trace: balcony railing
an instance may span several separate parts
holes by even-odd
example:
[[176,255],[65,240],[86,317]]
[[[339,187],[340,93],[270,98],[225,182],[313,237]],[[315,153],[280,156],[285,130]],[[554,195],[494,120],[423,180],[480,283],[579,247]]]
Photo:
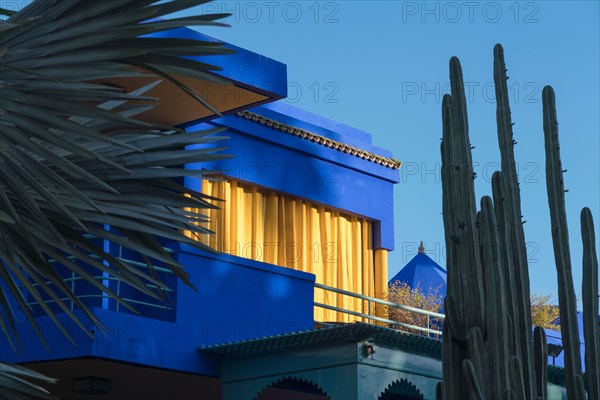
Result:
[[[353,316],[362,318],[368,322],[377,322],[388,325],[393,328],[402,328],[409,331],[417,331],[422,333],[441,337],[442,333],[439,329],[432,329],[432,326],[440,326],[445,316],[444,314],[429,311],[392,302],[348,291],[317,283],[315,283],[315,288],[330,292],[359,299],[367,302],[367,314],[321,303],[315,301],[315,306],[326,309]],[[406,323],[392,320],[375,315],[374,314],[376,304],[382,305],[388,309],[398,309],[426,316],[426,327]],[[322,324],[327,325],[327,322],[321,322]]]
[[[117,277],[95,276],[93,277],[99,281],[103,281],[106,286],[106,281],[116,282],[116,289],[115,293],[122,298],[125,302],[135,304],[166,310],[172,310],[172,308],[159,301],[154,303],[142,301],[121,296],[121,282]],[[67,283],[71,290],[80,299],[104,299],[108,300],[113,298],[102,292],[91,294],[79,294],[77,290],[77,282],[84,282],[83,278],[72,273],[71,278],[64,278],[63,282]],[[64,297],[59,300],[67,303],[72,312],[74,309],[74,304],[68,297]],[[36,301],[30,301],[26,303],[30,307],[40,304]],[[171,289],[163,288],[163,292],[171,293],[175,292]],[[43,301],[47,304],[52,304],[56,302],[51,299]],[[116,311],[120,311],[120,303],[116,302]],[[155,289],[157,286],[148,284],[147,286]],[[32,283],[32,287],[38,287],[38,283]],[[47,281],[46,285],[52,285],[51,281]]]
[[[103,273],[83,263],[79,265],[104,286],[109,288],[127,303],[132,305],[141,315],[151,318],[165,320],[174,320],[176,294],[174,290],[176,283],[176,278],[171,270],[157,265],[153,265],[154,270],[162,281],[170,288],[164,287],[160,290],[165,294],[167,302],[154,298],[136,290],[116,277]],[[74,294],[88,307],[95,307],[130,313],[131,311],[123,307],[121,303],[113,299],[78,275],[61,265],[54,258],[47,261],[55,266],[57,271]],[[114,257],[120,261],[140,270],[147,270],[148,266],[142,262],[128,258],[130,254],[125,254],[120,245],[113,253]],[[27,305],[32,309],[34,316],[46,315],[39,303],[28,293],[27,298]],[[62,312],[59,306],[43,290],[38,291],[52,311],[58,313]],[[67,307],[73,312],[76,305],[59,291],[55,290]],[[156,289],[155,285],[147,283],[148,288]],[[33,281],[31,285],[37,289],[39,285]],[[47,280],[46,285],[52,288],[52,283]],[[70,261],[79,262],[73,257],[69,257]],[[90,254],[89,256],[101,260],[98,256]],[[172,249],[164,248],[167,252],[172,252]]]
[[[358,298],[362,303],[361,310],[346,308],[338,305],[345,302],[337,302],[333,305],[314,300],[314,306],[370,323],[374,323],[405,331],[438,337],[442,335],[441,328],[444,314],[421,309],[381,299],[360,294],[315,282],[314,289],[327,292],[331,295],[351,298],[350,303],[355,304]],[[90,269],[96,279],[109,288],[125,301],[133,305],[143,316],[164,320],[175,320],[175,304],[177,295],[173,290],[163,289],[170,301],[164,302],[139,292],[117,278],[98,273]],[[54,260],[48,261],[57,265],[57,270],[71,289],[87,306],[98,307],[124,312],[130,312],[106,294],[91,285],[71,271],[61,266]],[[424,317],[424,322],[418,325],[395,320],[387,317],[394,310],[401,310]],[[148,268],[145,263],[131,259],[132,255],[125,252],[119,247],[114,249],[113,255],[119,260],[142,270]],[[168,286],[173,288],[177,285],[175,275],[168,269],[155,264],[154,269]],[[41,315],[45,314],[38,303],[29,296],[28,305],[33,308],[34,314]],[[53,300],[42,294],[46,303],[56,312],[61,312]],[[334,324],[327,321],[315,321],[323,325]],[[70,302],[66,304],[73,310],[74,305]],[[172,252],[172,249],[165,248],[166,251]],[[68,301],[67,297],[61,300]]]

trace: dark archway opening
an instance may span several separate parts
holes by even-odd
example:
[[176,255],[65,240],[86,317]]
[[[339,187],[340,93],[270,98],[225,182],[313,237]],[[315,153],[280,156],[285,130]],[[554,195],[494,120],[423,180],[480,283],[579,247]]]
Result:
[[259,394],[254,397],[254,400],[279,400],[283,399],[288,400],[330,400],[326,393],[319,387],[315,384],[309,381],[296,378],[284,378],[264,388]]
[[421,392],[417,389],[415,385],[404,379],[396,380],[396,381],[387,387],[385,391],[378,397],[378,400],[423,400],[424,398]]

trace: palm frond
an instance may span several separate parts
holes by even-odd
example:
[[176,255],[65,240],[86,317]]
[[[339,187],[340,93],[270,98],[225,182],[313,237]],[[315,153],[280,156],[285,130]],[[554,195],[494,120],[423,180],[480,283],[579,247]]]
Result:
[[11,10],[0,7],[0,14],[1,16],[5,16],[9,17],[15,14],[16,12]]
[[[20,344],[10,297],[14,300],[43,341],[28,302],[28,297],[38,303],[68,338],[72,340],[44,299],[50,299],[86,332],[85,324],[77,318],[68,305],[71,301],[101,330],[105,327],[63,281],[56,265],[60,265],[126,307],[133,308],[95,278],[89,267],[118,279],[154,298],[162,299],[165,286],[154,274],[151,259],[162,263],[187,284],[191,285],[188,272],[163,249],[160,238],[202,247],[198,242],[185,236],[183,230],[199,235],[209,233],[197,223],[205,218],[189,209],[213,208],[210,199],[177,183],[173,178],[203,174],[209,171],[184,169],[182,164],[203,162],[223,158],[221,129],[187,132],[175,127],[135,119],[163,100],[147,96],[148,91],[167,79],[190,97],[191,106],[214,108],[179,78],[188,77],[223,82],[212,72],[220,69],[207,62],[192,61],[189,57],[231,53],[219,42],[155,37],[156,33],[187,26],[223,26],[217,21],[227,15],[219,14],[161,20],[164,16],[207,2],[200,0],[110,0],[35,0],[18,13],[1,11],[6,17],[0,23],[0,271],[0,329],[15,350]],[[139,254],[149,265],[148,273],[133,267],[106,252],[99,241],[109,241]],[[27,393],[15,368],[2,372],[3,390]],[[130,91],[110,83],[120,79],[146,82]],[[201,145],[198,150],[185,151],[187,145]]]
[[47,377],[39,373],[15,364],[0,362],[0,398],[6,399],[27,400],[30,396],[41,399],[50,400],[58,400],[56,397],[49,393],[46,389],[33,382],[56,383],[56,380]]

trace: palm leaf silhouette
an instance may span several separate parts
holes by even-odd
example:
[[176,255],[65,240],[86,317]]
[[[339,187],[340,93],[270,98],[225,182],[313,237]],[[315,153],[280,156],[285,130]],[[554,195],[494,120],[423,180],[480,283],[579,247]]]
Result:
[[[108,274],[155,298],[162,299],[164,285],[153,272],[152,259],[165,264],[177,277],[190,284],[188,273],[162,247],[160,238],[201,246],[198,242],[183,235],[184,229],[199,235],[209,233],[198,225],[205,217],[189,210],[215,207],[202,194],[184,187],[175,179],[209,172],[182,168],[182,164],[203,162],[225,157],[218,144],[225,139],[217,129],[192,132],[135,118],[162,101],[146,94],[163,81],[168,80],[190,96],[190,106],[213,108],[196,92],[182,83],[180,76],[223,82],[212,73],[220,68],[188,58],[232,52],[217,42],[157,37],[158,32],[188,26],[225,26],[218,22],[225,14],[203,15],[166,19],[162,17],[208,2],[200,0],[110,0],[35,0],[18,12],[2,10],[0,24],[0,279],[0,329],[14,350],[21,346],[10,298],[14,299],[39,336],[44,341],[27,301],[27,295],[41,306],[67,338],[72,339],[43,298],[50,299],[82,329],[87,332],[87,328],[66,304],[73,302],[101,331],[105,327],[63,281],[56,268],[58,263],[124,306],[133,308],[96,279],[81,263]],[[129,265],[106,253],[98,242],[107,239],[142,255],[148,266],[147,272]],[[151,81],[131,91],[111,83],[120,79]],[[18,391],[31,394],[15,383],[0,390]],[[17,382],[23,377],[12,366],[8,374]],[[187,152],[184,147],[195,144],[205,145]]]

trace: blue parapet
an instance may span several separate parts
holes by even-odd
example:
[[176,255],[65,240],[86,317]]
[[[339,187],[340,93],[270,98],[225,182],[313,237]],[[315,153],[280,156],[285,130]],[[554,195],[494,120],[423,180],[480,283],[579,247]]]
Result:
[[[176,260],[186,266],[197,292],[179,281],[175,285],[171,294],[174,298],[174,316],[166,314],[163,320],[158,315],[142,316],[116,309],[110,304],[106,307],[91,307],[92,312],[109,328],[105,336],[95,329],[92,338],[87,336],[63,313],[57,314],[77,343],[77,347],[70,343],[46,315],[35,318],[50,345],[50,351],[44,348],[41,342],[22,314],[18,313],[18,323],[25,352],[21,354],[13,353],[4,336],[0,337],[0,359],[17,362],[32,362],[89,357],[95,357],[199,374],[218,376],[218,365],[213,357],[198,357],[196,350],[199,346],[254,338],[311,329],[313,324],[314,275],[229,255],[219,255],[202,252],[184,244],[175,253]],[[80,310],[75,313],[91,330],[91,324]]]
[[177,311],[177,321],[193,321],[201,335],[197,343],[203,345],[230,342],[313,328],[314,282],[314,275],[307,273],[235,256],[224,254],[207,253],[187,245],[182,245],[178,255],[179,262],[186,266],[198,291],[193,290],[181,282],[178,283],[178,300],[180,305]]

